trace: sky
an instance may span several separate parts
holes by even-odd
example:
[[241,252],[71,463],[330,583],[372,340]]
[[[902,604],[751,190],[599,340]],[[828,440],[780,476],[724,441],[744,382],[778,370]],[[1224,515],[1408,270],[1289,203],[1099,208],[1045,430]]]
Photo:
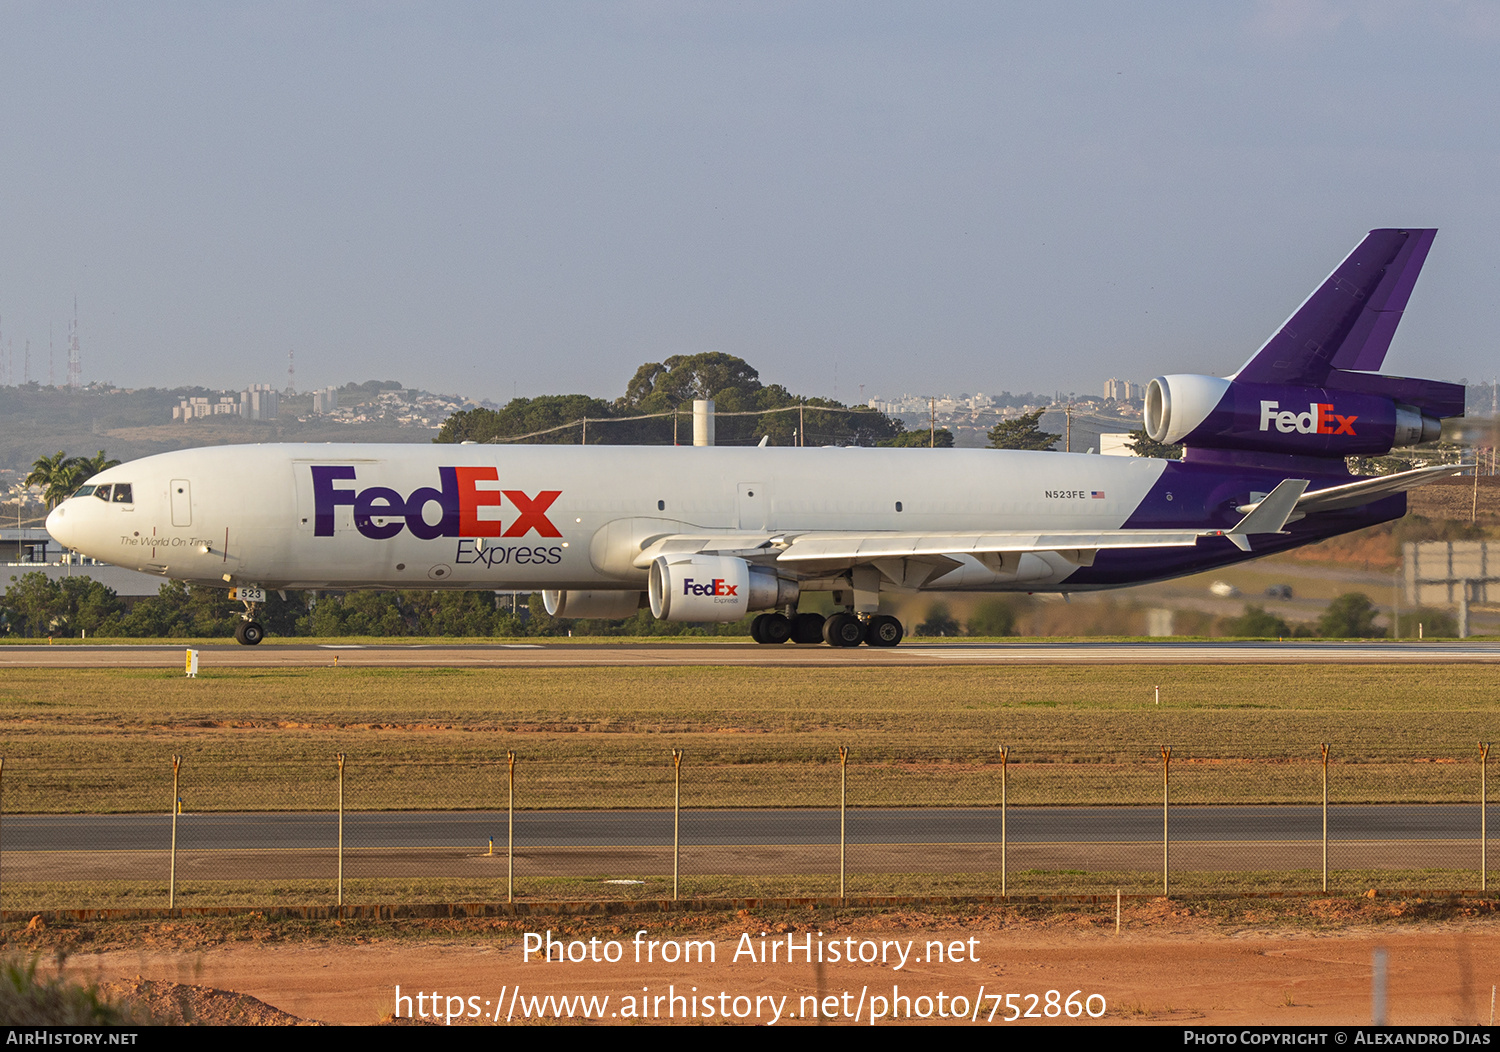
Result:
[[794,391],[841,398],[1013,390],[1099,392],[1109,376],[1142,382],[1165,372],[1230,373],[1252,354],[1371,227],[1432,225],[1441,229],[1384,370],[1448,380],[1488,380],[1500,370],[1494,334],[1500,330],[1500,1],[1274,0],[1234,3],[773,2],[67,3],[0,0],[0,340],[19,381],[29,339],[32,377],[46,383],[49,331],[64,381],[67,330],[77,298],[84,380],[139,386],[285,384],[291,350],[299,389],[373,378],[495,401],[564,391],[616,397],[640,363],[704,351],[733,353]]

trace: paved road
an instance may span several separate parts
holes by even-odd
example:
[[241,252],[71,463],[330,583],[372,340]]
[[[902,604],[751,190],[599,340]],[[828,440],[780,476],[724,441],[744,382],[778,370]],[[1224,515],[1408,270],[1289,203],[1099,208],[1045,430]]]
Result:
[[[970,643],[914,640],[893,649],[837,649],[824,646],[761,646],[748,642],[609,644],[567,644],[327,645],[271,642],[257,647],[220,644],[200,648],[200,667],[309,667],[338,665],[350,667],[553,667],[694,666],[859,667],[979,665],[1349,663],[1353,664],[1500,663],[1500,641],[1414,642],[1047,642]],[[0,667],[181,668],[185,649],[175,645],[0,645]]]
[[[165,815],[4,816],[0,839],[4,851],[121,851],[167,849],[172,821]],[[178,821],[178,847],[183,850],[222,848],[249,850],[328,848],[336,844],[337,817],[333,814],[227,814],[183,814]],[[642,847],[672,843],[672,816],[670,811],[518,812],[515,824],[516,843],[531,848],[572,847]],[[506,813],[358,813],[345,815],[345,843],[347,848],[477,848],[506,838]],[[1162,833],[1161,809],[1148,807],[1012,808],[1007,815],[1007,839],[1013,843],[1159,843]],[[682,843],[698,845],[836,845],[839,819],[836,809],[799,810],[685,811],[681,817]],[[847,814],[847,840],[854,844],[986,844],[1000,841],[999,809],[857,809]],[[1173,842],[1312,841],[1321,838],[1322,811],[1315,806],[1172,807],[1169,818]],[[1333,806],[1329,812],[1330,840],[1472,840],[1480,835],[1478,805]],[[1490,805],[1489,827],[1500,828],[1500,805]]]

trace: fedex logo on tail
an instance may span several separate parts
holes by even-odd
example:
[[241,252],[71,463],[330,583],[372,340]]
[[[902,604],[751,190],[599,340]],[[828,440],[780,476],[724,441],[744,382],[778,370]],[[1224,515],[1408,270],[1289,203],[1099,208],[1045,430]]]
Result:
[[1292,410],[1280,410],[1278,401],[1262,400],[1259,430],[1267,433],[1274,424],[1277,431],[1284,433],[1339,435],[1356,435],[1353,425],[1358,415],[1343,416],[1333,412],[1335,406],[1331,403],[1310,403],[1308,412],[1298,413]]
[[[562,491],[539,491],[534,497],[522,491],[483,487],[481,483],[498,483],[498,469],[481,467],[438,467],[440,486],[418,488],[406,496],[389,487],[340,488],[338,483],[356,480],[356,468],[347,465],[313,466],[314,536],[334,536],[335,512],[339,506],[352,506],[356,530],[369,539],[389,539],[407,528],[417,539],[454,538],[521,537],[533,531],[544,538],[563,536],[545,514]],[[507,508],[516,514],[507,524],[502,516],[481,518],[481,510]],[[437,521],[429,521],[428,508],[436,506]]]

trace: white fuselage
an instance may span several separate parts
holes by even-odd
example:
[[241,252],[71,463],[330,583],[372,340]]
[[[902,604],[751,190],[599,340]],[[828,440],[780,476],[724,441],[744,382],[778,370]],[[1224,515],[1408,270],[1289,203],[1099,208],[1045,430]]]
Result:
[[[1135,458],[985,450],[574,446],[285,444],[214,447],[161,454],[111,468],[89,481],[129,500],[76,496],[59,505],[47,522],[59,542],[96,559],[172,578],[220,586],[253,583],[270,588],[453,588],[509,590],[645,588],[648,567],[630,561],[652,535],[720,533],[755,539],[794,531],[890,531],[1107,530],[1120,528],[1164,472],[1165,461]],[[966,555],[958,568],[922,585],[934,589],[1005,587],[1007,581]],[[1027,577],[1029,589],[1062,583],[1077,565],[1057,559]]]

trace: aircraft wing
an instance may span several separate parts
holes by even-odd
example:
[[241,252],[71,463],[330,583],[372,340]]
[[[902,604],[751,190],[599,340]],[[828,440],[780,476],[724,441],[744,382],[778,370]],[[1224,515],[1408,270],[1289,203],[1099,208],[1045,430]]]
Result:
[[757,565],[782,567],[805,578],[841,573],[860,566],[874,566],[897,587],[914,588],[961,565],[960,556],[971,556],[996,573],[1018,573],[1022,557],[1028,553],[1051,553],[1076,566],[1091,566],[1099,549],[1192,547],[1199,538],[1226,535],[1223,530],[1119,530],[1085,531],[909,532],[890,531],[854,532],[817,531],[749,536],[742,534],[675,535],[659,538],[644,547],[632,562],[643,569],[660,555],[697,553],[739,557]]

